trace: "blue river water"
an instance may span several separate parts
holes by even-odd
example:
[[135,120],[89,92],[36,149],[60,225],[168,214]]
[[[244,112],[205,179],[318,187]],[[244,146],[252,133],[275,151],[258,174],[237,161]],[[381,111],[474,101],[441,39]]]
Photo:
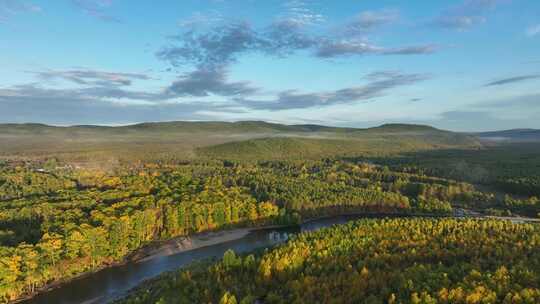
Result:
[[225,251],[232,249],[237,253],[244,253],[263,248],[271,247],[288,239],[289,235],[305,231],[311,231],[365,217],[366,216],[339,216],[311,221],[303,224],[298,227],[258,230],[251,232],[243,238],[227,242],[191,250],[167,256],[161,256],[139,262],[131,262],[121,266],[111,267],[66,283],[55,289],[43,293],[23,302],[29,304],[69,304],[82,303],[86,304],[107,303],[124,295],[130,290],[147,280],[157,276],[162,273],[175,270],[200,260],[222,257]]

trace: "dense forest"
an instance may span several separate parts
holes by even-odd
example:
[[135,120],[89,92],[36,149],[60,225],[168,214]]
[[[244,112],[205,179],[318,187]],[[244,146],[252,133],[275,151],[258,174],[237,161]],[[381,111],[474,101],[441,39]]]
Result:
[[[262,227],[278,225],[294,225],[313,218],[344,214],[363,213],[445,216],[479,215],[540,217],[540,156],[539,144],[517,144],[482,146],[473,137],[423,126],[389,125],[368,129],[342,129],[309,125],[289,126],[256,122],[237,123],[191,123],[145,124],[116,128],[86,126],[63,128],[34,125],[2,125],[3,136],[15,142],[0,148],[0,302],[7,302],[33,294],[52,284],[71,279],[85,273],[131,260],[142,250],[173,238],[190,236],[197,233],[243,227]],[[229,289],[224,301],[242,300],[249,295]],[[223,295],[212,294],[203,299],[222,300]]]
[[440,219],[417,219],[362,220],[314,232],[300,234],[286,244],[263,253],[238,256],[232,251],[226,252],[221,261],[204,263],[164,275],[160,278],[142,286],[133,294],[119,303],[146,303],[334,303],[540,303],[540,226],[528,224],[513,224],[508,221]]
[[540,145],[537,141],[530,143],[515,143],[487,146],[482,149],[473,150],[455,149],[447,149],[400,154],[389,157],[379,157],[369,158],[371,161],[389,166],[393,170],[412,172],[454,179],[487,186],[502,193],[507,193],[525,197],[540,196]]
[[40,167],[4,163],[0,177],[0,296],[5,301],[32,293],[49,283],[70,278],[81,273],[126,260],[135,250],[155,241],[201,232],[235,227],[294,224],[313,217],[336,214],[357,213],[450,214],[454,208],[465,208],[497,214],[518,214],[535,216],[540,212],[538,200],[534,198],[524,200],[510,196],[500,199],[492,194],[480,191],[470,184],[423,174],[391,170],[387,167],[364,162],[326,159],[319,161],[266,161],[254,162],[213,161],[191,162],[174,166],[154,164],[118,168],[109,172],[66,168],[50,162],[43,163]]

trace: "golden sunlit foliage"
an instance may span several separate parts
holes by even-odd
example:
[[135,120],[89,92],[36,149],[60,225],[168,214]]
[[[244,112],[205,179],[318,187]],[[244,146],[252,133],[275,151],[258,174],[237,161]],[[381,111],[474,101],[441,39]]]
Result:
[[224,161],[191,162],[180,165],[151,164],[117,168],[113,171],[61,169],[6,165],[0,168],[0,271],[0,299],[11,300],[33,292],[46,285],[125,260],[139,249],[156,241],[207,231],[237,227],[294,224],[306,219],[322,216],[353,213],[418,214],[441,215],[450,214],[455,206],[467,206],[480,210],[487,208],[509,208],[514,211],[534,210],[539,202],[534,199],[523,201],[510,197],[499,203],[493,195],[481,192],[470,184],[413,173],[392,171],[388,168],[367,163],[335,160],[316,161],[270,161],[253,163]]
[[507,221],[483,220],[428,219],[407,219],[362,220],[314,232],[300,234],[284,245],[258,255],[237,256],[231,251],[225,253],[222,261],[200,265],[168,274],[144,286],[120,303],[323,303],[540,303],[540,227],[529,224],[513,224]]

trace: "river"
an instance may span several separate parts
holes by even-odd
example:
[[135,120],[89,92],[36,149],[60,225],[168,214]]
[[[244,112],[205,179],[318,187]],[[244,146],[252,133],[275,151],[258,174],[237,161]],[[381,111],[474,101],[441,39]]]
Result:
[[304,231],[311,231],[361,218],[367,216],[351,215],[349,216],[339,216],[315,220],[303,224],[298,227],[256,230],[239,239],[165,256],[161,256],[137,262],[131,262],[121,266],[111,267],[66,283],[55,289],[43,293],[23,302],[27,304],[65,304],[82,303],[86,304],[107,303],[124,295],[130,290],[145,281],[167,271],[171,271],[188,265],[196,261],[211,258],[221,258],[226,250],[232,249],[237,253],[245,253],[258,249],[270,247],[287,240],[290,235]]
[[[22,302],[28,304],[73,304],[77,303],[90,304],[110,302],[123,296],[129,291],[143,282],[165,272],[181,268],[197,261],[212,258],[221,258],[227,249],[232,249],[237,253],[245,253],[258,249],[271,247],[287,240],[290,235],[305,231],[312,231],[362,218],[376,218],[389,217],[382,215],[345,215],[312,220],[295,227],[254,230],[240,238],[165,256],[161,255],[135,262],[130,262],[124,265],[107,268],[97,272],[74,280],[64,284],[55,289],[39,294],[33,298]],[[498,218],[519,223],[529,222],[534,223],[540,223],[539,219],[521,218]],[[199,238],[199,244],[211,241],[220,242],[219,236],[214,240],[208,240],[206,236],[194,236],[193,240]],[[390,217],[408,217],[405,215],[394,215]],[[476,218],[487,218],[480,216]]]

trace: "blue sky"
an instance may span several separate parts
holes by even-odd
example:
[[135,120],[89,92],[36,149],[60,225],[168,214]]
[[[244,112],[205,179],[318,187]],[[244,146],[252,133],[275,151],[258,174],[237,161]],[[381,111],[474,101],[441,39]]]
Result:
[[285,123],[312,123],[341,126],[367,127],[390,122],[420,123],[453,130],[470,131],[515,128],[540,128],[540,2],[535,0],[387,1],[255,0],[196,0],[166,1],[88,0],[0,0],[0,122],[39,122],[59,125],[90,124],[118,125],[147,121],[194,120],[264,120]]

